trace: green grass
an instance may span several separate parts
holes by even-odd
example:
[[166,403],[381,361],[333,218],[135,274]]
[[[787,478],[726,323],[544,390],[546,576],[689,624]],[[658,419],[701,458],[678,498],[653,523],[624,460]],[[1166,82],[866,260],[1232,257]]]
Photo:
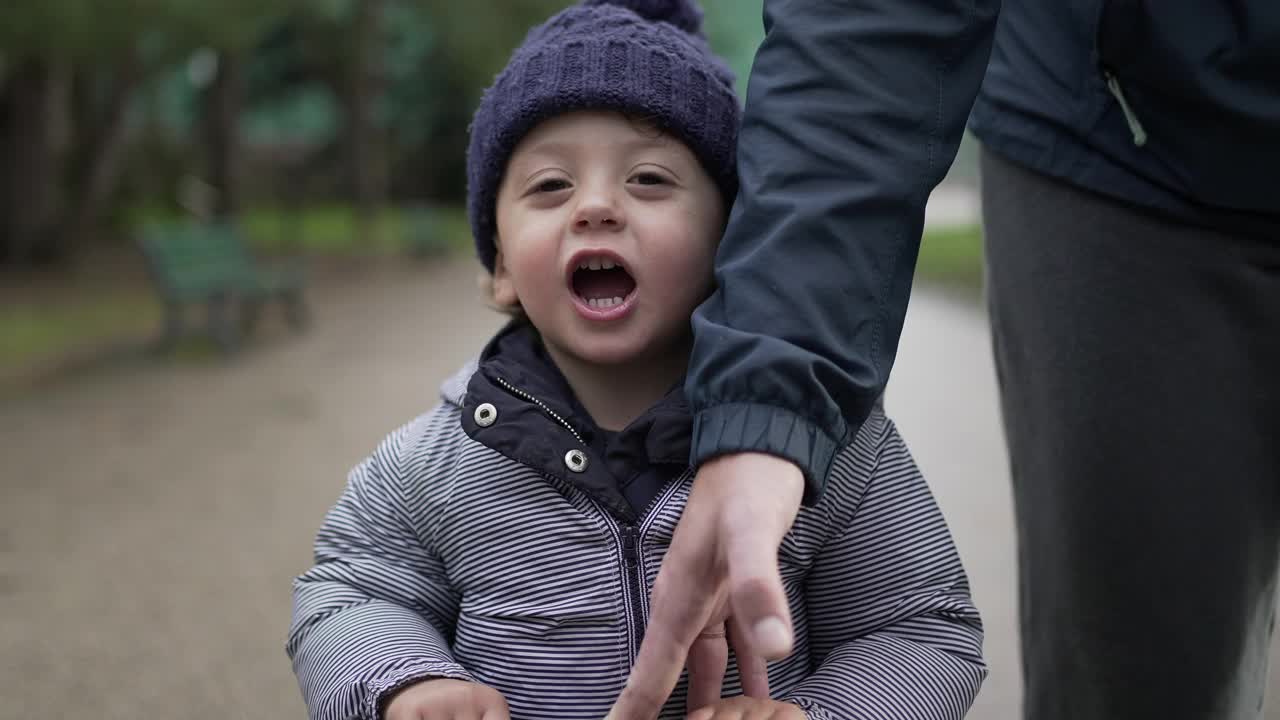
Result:
[[[459,207],[408,208],[384,207],[367,227],[362,227],[353,206],[322,205],[295,209],[268,207],[252,208],[241,215],[240,224],[255,249],[266,254],[317,256],[393,256],[399,254],[413,254],[416,250],[461,249],[470,247],[471,237],[464,210]],[[184,218],[174,213],[144,209],[132,214],[131,221],[136,228],[151,222],[181,222]]]
[[[425,209],[385,208],[366,232],[361,232],[354,208],[339,206],[318,206],[295,210],[259,208],[246,212],[240,221],[254,249],[261,254],[319,257],[386,256],[468,251],[472,244],[464,209],[448,207]],[[25,372],[113,342],[153,336],[160,326],[162,307],[150,286],[107,286],[88,293],[73,289],[74,282],[68,280],[68,292],[48,301],[41,297],[5,303],[0,309],[0,377]],[[142,207],[129,215],[135,228],[145,223],[182,221],[181,215]],[[187,347],[190,343],[179,346],[180,358]]]
[[123,292],[42,304],[14,303],[0,309],[0,368],[0,374],[25,369],[35,369],[43,364],[55,362],[72,353],[125,338],[142,337],[159,325],[160,307],[147,293],[140,291]]
[[401,250],[405,223],[405,213],[397,209],[385,209],[380,211],[369,226],[362,228],[352,207],[328,206],[292,211],[269,208],[258,208],[245,213],[241,221],[243,229],[255,248],[266,253],[317,255],[384,255],[393,254]]
[[927,230],[923,238],[916,271],[916,279],[976,291],[981,289],[983,274],[982,232],[978,225]]

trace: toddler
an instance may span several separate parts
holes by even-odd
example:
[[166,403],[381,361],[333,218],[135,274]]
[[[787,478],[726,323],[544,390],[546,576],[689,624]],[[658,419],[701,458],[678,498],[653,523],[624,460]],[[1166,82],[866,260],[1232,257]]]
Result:
[[[740,111],[730,74],[699,33],[701,14],[685,0],[585,1],[534,28],[479,103],[468,153],[470,222],[494,301],[514,317],[473,362],[444,384],[437,407],[393,433],[350,474],[348,486],[317,535],[314,567],[297,579],[288,649],[312,719],[603,718],[623,687],[645,629],[649,592],[689,492],[691,416],[681,388],[691,346],[690,314],[713,290],[713,256],[736,190],[734,153]],[[732,656],[720,700],[702,714],[716,717],[841,718],[961,718],[984,678],[980,625],[956,551],[931,494],[892,423],[878,409],[837,457],[822,496],[798,515],[778,558],[797,632],[794,654],[768,665],[769,698],[745,698]],[[687,681],[680,682],[662,717],[684,716]]]

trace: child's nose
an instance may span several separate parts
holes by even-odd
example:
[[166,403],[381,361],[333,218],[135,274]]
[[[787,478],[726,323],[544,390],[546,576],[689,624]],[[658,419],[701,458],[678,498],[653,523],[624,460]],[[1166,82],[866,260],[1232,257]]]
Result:
[[621,210],[611,199],[603,194],[594,194],[583,199],[576,212],[573,219],[573,224],[575,231],[581,232],[597,230],[619,231],[625,226],[625,219]]

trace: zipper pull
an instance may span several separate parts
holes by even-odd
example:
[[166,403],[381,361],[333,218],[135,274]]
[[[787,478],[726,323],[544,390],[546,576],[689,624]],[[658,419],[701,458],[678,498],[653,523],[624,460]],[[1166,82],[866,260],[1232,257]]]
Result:
[[1109,71],[1104,71],[1108,89],[1118,102],[1131,132],[1135,146],[1141,147],[1147,143],[1147,134],[1125,96],[1117,78]]
[[622,535],[623,553],[626,566],[630,568],[635,568],[638,564],[638,534],[635,528],[630,526],[623,527]]

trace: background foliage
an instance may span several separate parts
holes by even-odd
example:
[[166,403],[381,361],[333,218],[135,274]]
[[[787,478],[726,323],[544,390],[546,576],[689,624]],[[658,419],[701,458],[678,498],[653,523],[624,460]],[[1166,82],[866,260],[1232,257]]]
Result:
[[[138,215],[185,211],[236,216],[250,208],[350,205],[364,229],[384,205],[448,205],[462,202],[466,130],[475,102],[530,27],[569,3],[564,0],[274,0],[23,0],[0,4],[0,236],[0,264],[23,265],[66,262],[88,245],[127,238]],[[760,0],[705,0],[706,31],[713,45],[731,60],[743,82],[761,34]]]

